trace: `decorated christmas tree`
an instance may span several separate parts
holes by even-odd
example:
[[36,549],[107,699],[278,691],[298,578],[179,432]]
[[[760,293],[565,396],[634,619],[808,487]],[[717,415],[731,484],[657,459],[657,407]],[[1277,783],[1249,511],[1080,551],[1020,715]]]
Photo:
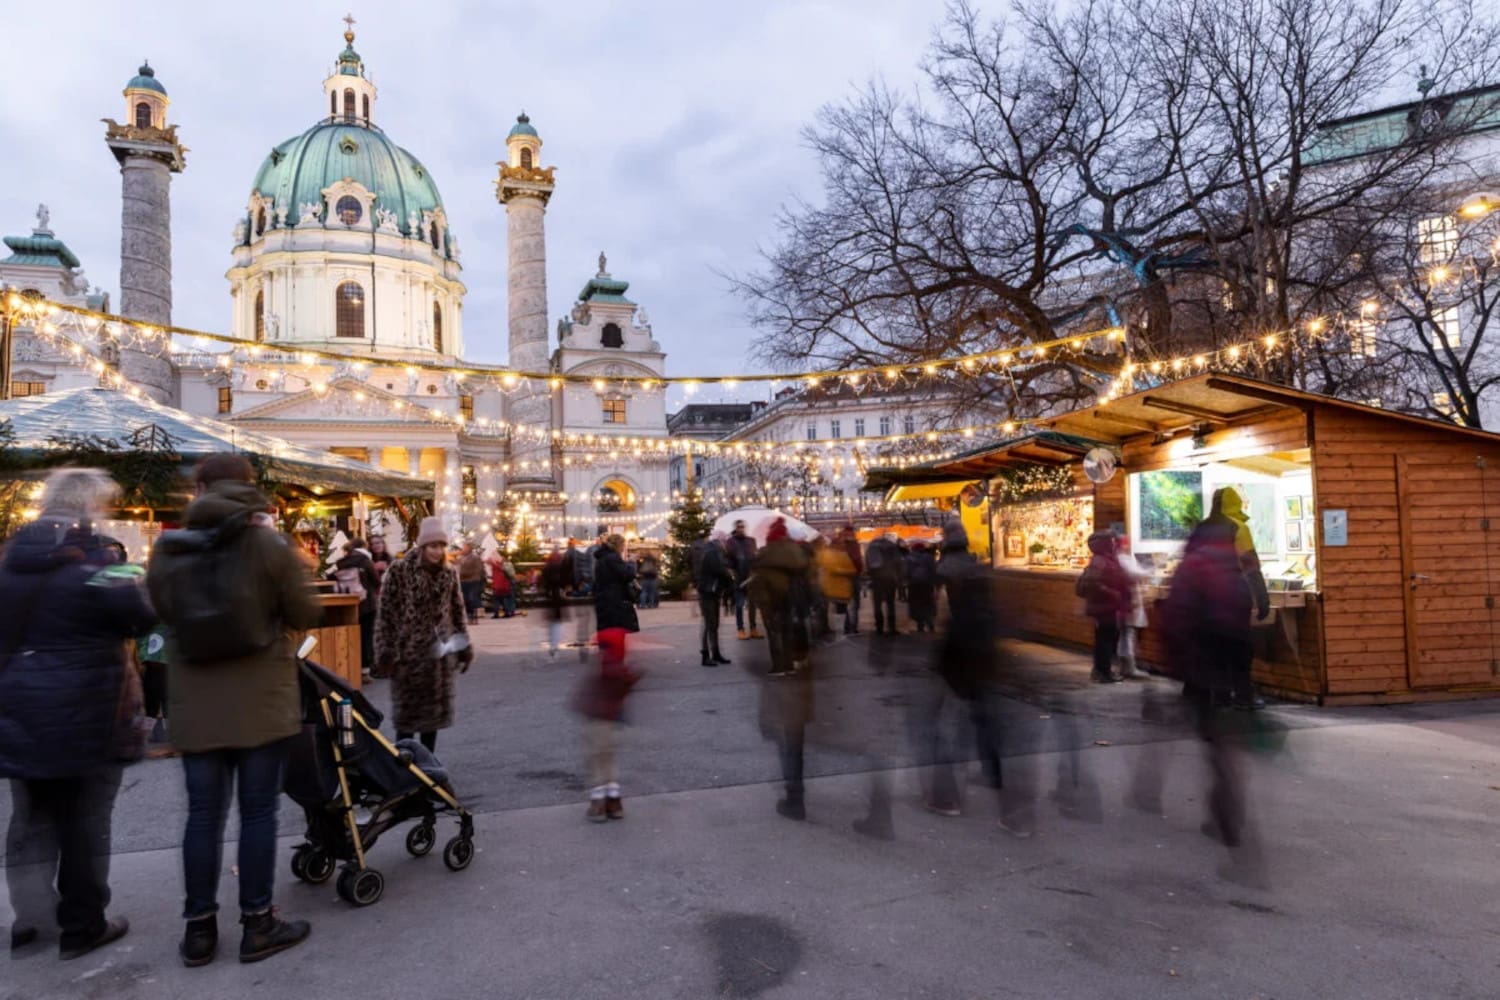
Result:
[[665,569],[661,588],[670,596],[680,596],[692,585],[691,547],[694,543],[707,536],[712,526],[712,520],[704,509],[701,490],[694,490],[685,494],[669,516],[668,527],[669,542],[665,550]]

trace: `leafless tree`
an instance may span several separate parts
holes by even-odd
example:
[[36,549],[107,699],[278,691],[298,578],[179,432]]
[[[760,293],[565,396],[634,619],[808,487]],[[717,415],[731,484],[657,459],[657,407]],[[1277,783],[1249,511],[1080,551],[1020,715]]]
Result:
[[[823,200],[787,207],[761,271],[735,282],[765,337],[759,359],[781,369],[906,364],[938,356],[1015,349],[1118,320],[1129,323],[1135,360],[1211,348],[1232,339],[1290,329],[1328,310],[1359,282],[1363,235],[1448,165],[1462,122],[1344,156],[1325,124],[1387,101],[1393,81],[1416,80],[1419,65],[1447,92],[1494,75],[1500,55],[1496,29],[1469,0],[1090,0],[1062,13],[1040,2],[1014,7],[1008,20],[988,21],[965,2],[954,3],[936,32],[919,95],[906,96],[878,83],[823,111],[805,136],[823,165]],[[1104,349],[1051,354],[1042,362],[990,368],[959,380],[969,394],[1021,416],[1089,400],[1121,358]],[[1287,354],[1270,375],[1303,380],[1303,354]]]

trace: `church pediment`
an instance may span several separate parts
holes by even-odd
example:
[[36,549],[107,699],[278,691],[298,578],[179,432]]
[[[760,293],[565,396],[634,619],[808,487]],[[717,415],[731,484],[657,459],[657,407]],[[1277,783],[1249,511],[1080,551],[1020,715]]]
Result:
[[321,393],[310,388],[237,413],[231,418],[231,422],[271,420],[290,422],[336,421],[411,422],[421,418],[413,414],[411,404],[397,396],[374,388],[355,379],[341,379],[333,382]]
[[646,366],[620,357],[595,357],[583,361],[565,369],[565,374],[594,376],[607,379],[630,378],[660,378],[660,373]]

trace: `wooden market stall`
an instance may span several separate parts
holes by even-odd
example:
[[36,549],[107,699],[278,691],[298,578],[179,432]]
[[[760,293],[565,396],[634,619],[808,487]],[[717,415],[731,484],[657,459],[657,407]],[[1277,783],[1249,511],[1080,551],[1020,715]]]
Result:
[[[1142,655],[1149,663],[1163,660],[1153,605],[1165,594],[1184,541],[1218,487],[1233,486],[1243,495],[1272,598],[1272,619],[1256,628],[1255,679],[1271,694],[1328,704],[1407,701],[1500,694],[1500,625],[1494,603],[1500,588],[1500,541],[1490,526],[1500,507],[1500,435],[1401,414],[1239,376],[1208,373],[1038,422],[1045,431],[922,469],[931,481],[979,480],[990,497],[992,543],[1006,620],[1023,635],[1073,645],[1088,645],[1092,630],[1072,586],[1086,559],[1085,540],[1098,527],[1129,536],[1135,556],[1152,574],[1147,590],[1153,625],[1142,637]],[[1106,459],[1090,468],[1097,482],[1085,475],[1083,456]]]

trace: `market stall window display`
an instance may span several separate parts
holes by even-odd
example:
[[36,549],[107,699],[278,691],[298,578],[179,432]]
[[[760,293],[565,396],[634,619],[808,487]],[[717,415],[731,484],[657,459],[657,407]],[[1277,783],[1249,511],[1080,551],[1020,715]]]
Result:
[[1240,497],[1263,572],[1273,590],[1283,593],[1316,590],[1316,568],[1313,541],[1311,451],[1304,448],[1142,472],[1128,476],[1128,530],[1136,557],[1165,581],[1171,574],[1194,527],[1210,513],[1214,493],[1231,487]]
[[1087,540],[1094,522],[1094,500],[1091,496],[1015,504],[997,509],[995,515],[995,538],[1003,539],[1002,554],[996,564],[1003,566],[1031,566],[1041,568],[1080,568],[1088,562]]

